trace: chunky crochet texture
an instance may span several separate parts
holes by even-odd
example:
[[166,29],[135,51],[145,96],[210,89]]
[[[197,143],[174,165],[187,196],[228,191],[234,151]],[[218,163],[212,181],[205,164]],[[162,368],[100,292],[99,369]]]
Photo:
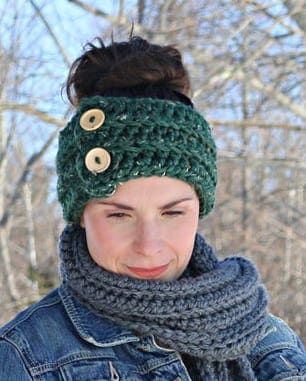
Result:
[[267,312],[267,299],[266,292],[255,267],[250,261],[242,257],[231,257],[219,262],[213,252],[201,236],[197,235],[191,261],[180,279],[170,282],[135,279],[105,271],[92,260],[88,252],[84,229],[74,226],[67,226],[62,235],[60,243],[61,271],[64,286],[84,304],[98,314],[144,335],[152,334],[163,344],[181,353],[192,356],[194,365],[190,371],[193,380],[225,381],[230,380],[256,380],[247,356],[266,332]]
[[[137,177],[160,176],[168,176],[185,181],[194,187],[199,197],[200,203],[200,216],[207,214],[213,208],[217,178],[216,161],[216,149],[209,125],[201,115],[191,107],[180,102],[148,98],[104,97],[96,96],[82,101],[76,113],[68,124],[60,133],[57,158],[58,190],[58,197],[63,209],[64,218],[70,223],[78,223],[85,205],[91,198],[104,198],[113,194],[117,185]],[[111,157],[110,167],[104,172],[95,174],[89,171],[85,164],[85,156],[92,149],[98,147],[103,148],[108,151]],[[84,131],[80,126],[80,119],[84,112],[94,108],[101,109],[105,114],[105,121],[102,127],[92,131]]]

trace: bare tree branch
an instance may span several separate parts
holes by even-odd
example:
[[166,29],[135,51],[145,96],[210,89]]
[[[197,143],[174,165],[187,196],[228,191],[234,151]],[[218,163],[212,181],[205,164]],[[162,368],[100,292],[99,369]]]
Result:
[[[97,16],[104,18],[111,23],[118,26],[123,25],[127,27],[131,27],[132,23],[124,14],[120,14],[120,18],[113,16],[110,15],[98,8],[91,5],[87,4],[80,0],[68,0],[68,2],[72,3],[77,6],[90,13]],[[133,22],[133,27],[135,32],[140,34],[149,32],[147,29],[137,22]]]
[[31,4],[32,6],[35,10],[37,14],[42,21],[48,31],[48,32],[59,51],[67,67],[70,67],[71,62],[66,53],[64,49],[61,45],[59,41],[48,22],[42,13],[40,9],[33,0],[28,0]]
[[[266,15],[270,18],[274,20],[278,20],[279,24],[283,26],[294,34],[300,36],[304,38],[306,37],[306,31],[298,22],[298,26],[297,26],[292,23],[288,22],[285,18],[277,17],[270,12],[269,9],[270,5],[265,5],[261,4],[254,0],[245,0],[245,2],[254,6],[256,10],[260,11]],[[293,17],[291,18],[296,18],[297,14],[296,12],[297,8],[291,5],[294,3],[290,0],[288,1],[284,0],[284,5],[286,5],[289,12],[288,11],[288,16]],[[295,3],[301,11],[300,5],[296,4],[296,1],[301,1],[299,0],[294,0]],[[302,14],[297,17],[303,19],[303,12]]]
[[34,116],[40,119],[40,120],[49,124],[52,124],[58,127],[63,127],[65,123],[63,119],[58,119],[52,116],[47,113],[36,108],[28,104],[13,103],[3,102],[0,102],[0,112],[2,111],[9,110],[21,112]]
[[275,87],[269,84],[265,84],[259,79],[254,77],[250,78],[248,74],[241,70],[238,70],[234,75],[237,79],[245,81],[254,88],[261,91],[266,94],[275,99],[281,104],[285,106],[295,114],[302,118],[306,120],[306,110],[305,105],[300,105],[293,102],[291,98],[277,90]]
[[139,0],[137,1],[138,15],[138,22],[141,26],[143,24],[144,16],[145,4],[145,0]]
[[298,168],[306,169],[306,164],[305,160],[294,158],[282,158],[262,156],[241,155],[237,155],[237,153],[228,151],[220,150],[218,156],[219,160],[236,160],[244,162],[247,162],[248,166],[252,167],[256,165],[262,165],[262,164],[266,165],[270,164]]
[[269,122],[261,120],[252,119],[242,120],[229,120],[213,119],[209,119],[209,123],[213,126],[221,126],[244,127],[251,127],[267,129],[277,128],[278,129],[283,129],[293,131],[300,131],[298,132],[306,133],[306,127],[301,125],[296,125],[281,123]]
[[289,0],[285,0],[284,3],[292,15],[292,16],[296,21],[300,28],[305,32],[306,32],[306,1],[304,0],[293,0],[295,1]]
[[11,215],[11,210],[13,206],[16,202],[20,195],[23,185],[26,181],[30,170],[33,166],[43,155],[51,145],[57,135],[58,131],[57,130],[52,133],[44,144],[39,151],[30,156],[15,186],[14,191],[7,203],[5,210],[3,214],[0,219],[0,228],[4,227],[8,222]]

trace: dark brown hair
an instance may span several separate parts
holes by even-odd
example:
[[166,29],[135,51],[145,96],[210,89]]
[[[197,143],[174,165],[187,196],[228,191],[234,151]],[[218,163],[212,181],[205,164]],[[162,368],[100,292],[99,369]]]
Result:
[[73,105],[77,106],[82,98],[96,95],[111,96],[149,97],[182,101],[187,104],[192,105],[189,98],[190,92],[190,82],[188,73],[183,64],[180,52],[173,45],[162,46],[150,43],[141,37],[134,36],[125,42],[113,42],[107,47],[100,38],[96,38],[98,45],[92,43],[86,44],[84,54],[75,60],[70,69],[66,85],[66,90],[68,98]]

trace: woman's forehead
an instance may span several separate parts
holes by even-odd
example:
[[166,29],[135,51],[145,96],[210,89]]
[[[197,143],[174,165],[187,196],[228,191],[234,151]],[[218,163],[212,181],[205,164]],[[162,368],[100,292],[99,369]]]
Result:
[[172,203],[170,202],[181,200],[195,199],[197,196],[191,185],[183,181],[165,176],[164,177],[153,176],[149,177],[143,177],[130,180],[119,185],[112,196],[102,199],[95,199],[92,201],[105,201],[105,203],[116,202],[122,202],[130,204],[136,203],[142,199],[151,200],[161,204]]
[[[120,184],[117,188],[113,196],[120,195],[126,192],[132,191],[138,194],[148,192],[153,195],[155,191],[162,190],[166,191],[166,194],[180,192],[187,192],[191,193],[194,192],[191,185],[184,181],[166,176],[161,177],[157,176],[151,176],[149,177],[141,177],[136,179],[132,179],[126,182]],[[163,194],[158,194],[157,192],[156,196],[163,196]]]

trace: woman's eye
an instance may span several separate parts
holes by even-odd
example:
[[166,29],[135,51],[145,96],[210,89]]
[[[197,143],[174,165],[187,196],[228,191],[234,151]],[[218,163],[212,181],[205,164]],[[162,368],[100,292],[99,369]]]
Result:
[[177,216],[185,214],[181,211],[166,211],[168,212],[164,212],[164,215],[173,216]]
[[109,218],[123,218],[128,216],[128,214],[120,212],[116,212],[118,213],[112,213],[107,216]]

